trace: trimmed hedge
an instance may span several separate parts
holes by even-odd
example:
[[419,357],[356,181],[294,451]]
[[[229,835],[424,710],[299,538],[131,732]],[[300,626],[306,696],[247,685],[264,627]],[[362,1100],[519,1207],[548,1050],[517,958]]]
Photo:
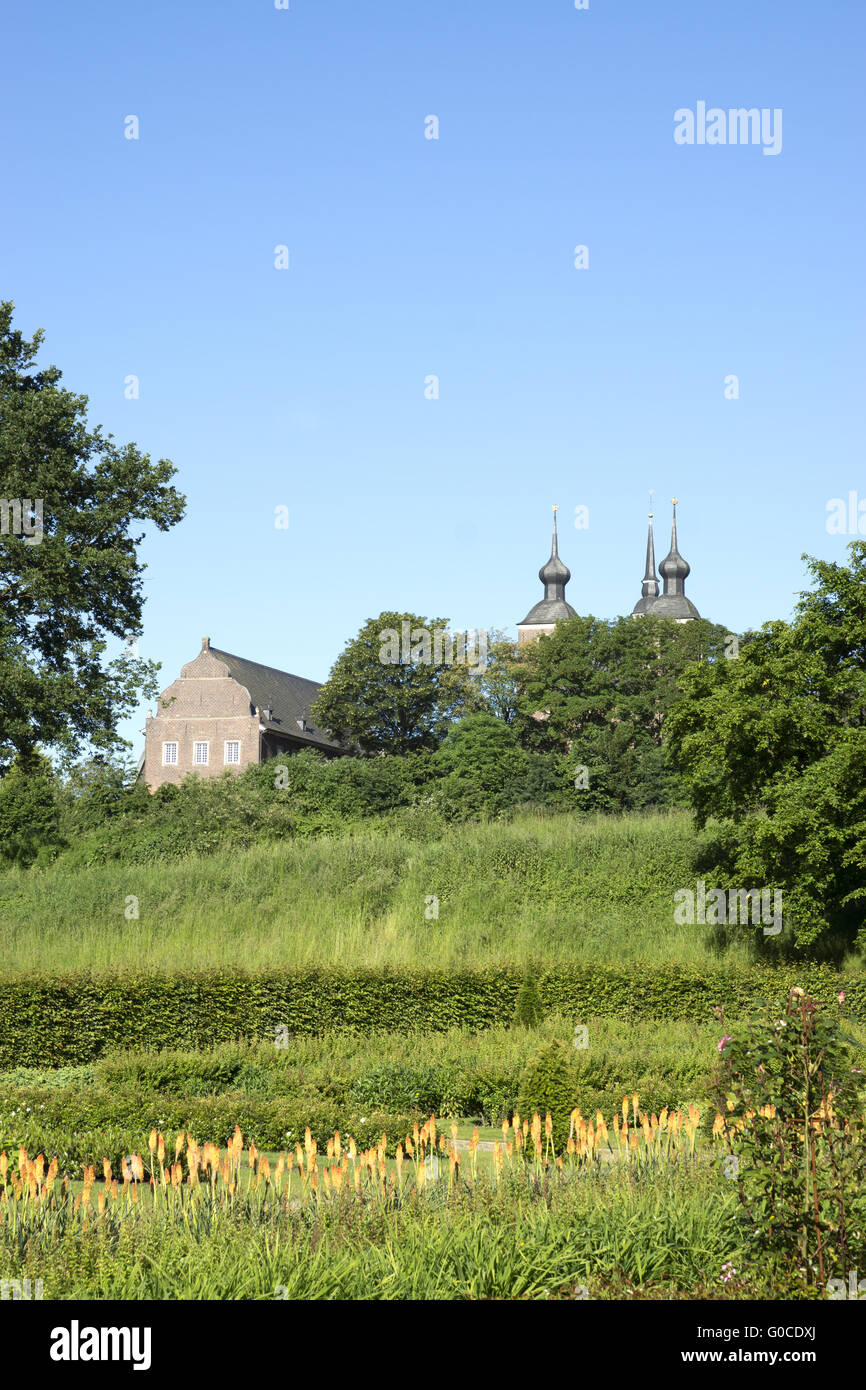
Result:
[[140,1153],[149,1170],[148,1135],[152,1127],[164,1133],[167,1155],[173,1155],[175,1136],[181,1130],[192,1133],[199,1142],[211,1141],[225,1146],[239,1123],[247,1145],[252,1140],[260,1150],[293,1150],[308,1125],[322,1152],[336,1129],[365,1148],[377,1144],[383,1132],[387,1133],[390,1153],[421,1116],[417,1113],[401,1114],[381,1110],[350,1113],[334,1105],[304,1097],[253,1098],[243,1092],[229,1092],[213,1098],[148,1094],[120,1095],[71,1089],[67,1092],[24,1090],[0,1100],[0,1150],[15,1152],[22,1143],[32,1156],[41,1150],[49,1160],[56,1155],[63,1170],[91,1161],[99,1166],[106,1156],[117,1169],[121,1154]]
[[[42,1067],[89,1063],[108,1051],[131,1047],[202,1049],[239,1038],[275,1038],[277,1028],[292,1034],[320,1034],[331,1031],[445,1031],[457,1026],[482,1030],[511,1023],[524,972],[512,965],[480,970],[330,970],[315,968],[246,973],[222,970],[198,973],[91,975],[18,974],[0,979],[0,1070],[20,1066]],[[825,1002],[844,989],[848,1015],[866,1022],[866,974],[844,977],[825,965],[729,971],[689,971],[680,967],[564,965],[548,971],[535,968],[543,1007],[580,1018],[603,1017],[709,1020],[714,1006],[723,1005],[729,1018],[740,1018],[766,1002],[782,1008],[791,986],[798,985]]]

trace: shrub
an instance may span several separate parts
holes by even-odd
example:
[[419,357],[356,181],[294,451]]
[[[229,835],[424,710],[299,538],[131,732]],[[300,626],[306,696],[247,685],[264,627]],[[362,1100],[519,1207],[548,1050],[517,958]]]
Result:
[[521,1076],[518,1097],[518,1109],[522,1119],[530,1118],[535,1111],[544,1119],[548,1112],[553,1122],[553,1142],[558,1151],[563,1149],[568,1141],[571,1113],[577,1102],[578,1085],[573,1048],[558,1039],[542,1045],[528,1062]]

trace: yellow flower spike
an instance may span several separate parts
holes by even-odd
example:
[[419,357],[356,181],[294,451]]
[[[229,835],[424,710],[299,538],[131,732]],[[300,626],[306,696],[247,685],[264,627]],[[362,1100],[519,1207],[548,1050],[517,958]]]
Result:
[[668,1123],[668,1111],[666,1107],[662,1111],[659,1118],[659,1123],[660,1129],[665,1130]]
[[307,1155],[309,1157],[312,1147],[312,1137],[310,1128],[306,1126],[304,1136],[304,1148]]
[[327,1157],[330,1161],[333,1159],[335,1150],[334,1149],[334,1143],[333,1139],[329,1139],[327,1143]]
[[354,1169],[353,1177],[354,1181],[354,1186],[356,1193],[360,1193],[361,1187],[361,1168],[356,1166]]
[[639,1147],[636,1131],[632,1131],[629,1138],[629,1148],[636,1151]]
[[323,1178],[326,1191],[330,1192],[331,1188],[331,1181],[328,1167],[326,1166],[323,1171]]
[[132,1160],[133,1174],[137,1182],[144,1181],[144,1170],[142,1158],[139,1154],[134,1154]]
[[106,1157],[103,1162],[103,1174],[105,1183],[110,1185],[112,1178],[112,1169],[109,1161]]
[[111,1195],[111,1200],[116,1201],[118,1197],[118,1191],[117,1182],[114,1178],[111,1183],[111,1187],[110,1191]]
[[357,1148],[356,1143],[353,1137],[350,1137],[349,1144],[349,1155],[353,1162],[357,1159]]
[[338,1161],[341,1159],[342,1152],[341,1141],[341,1137],[339,1131],[335,1131],[334,1140],[334,1152],[335,1156]]
[[622,1104],[622,1117],[624,1122],[626,1122],[628,1118],[628,1098],[624,1097]]
[[572,1156],[574,1155],[575,1151],[575,1146],[573,1137],[570,1135],[567,1142],[567,1153]]
[[174,1150],[176,1159],[183,1153],[185,1145],[185,1132],[182,1131],[177,1134],[175,1141]]
[[552,1118],[549,1112],[547,1112],[545,1118],[544,1126],[546,1138],[551,1139],[553,1132],[553,1125]]
[[512,1141],[506,1141],[505,1148],[506,1155],[510,1159],[513,1155],[514,1149],[514,1145]]
[[398,1175],[402,1175],[402,1170],[404,1159],[404,1154],[402,1144],[398,1143],[396,1150],[395,1157]]
[[431,1143],[435,1146],[437,1133],[435,1115],[431,1115],[429,1122],[429,1128],[431,1139]]
[[156,1149],[158,1140],[157,1136],[157,1132],[155,1128],[151,1129],[148,1141],[148,1145],[150,1153],[153,1154]]
[[506,1117],[502,1123],[501,1129],[503,1137],[503,1142],[507,1141],[507,1137],[509,1132],[510,1126],[508,1121]]
[[158,1160],[161,1164],[164,1163],[165,1157],[165,1144],[164,1137],[160,1132],[157,1137],[157,1154]]
[[452,1140],[456,1141],[458,1134],[458,1126],[452,1121],[450,1128]]
[[446,1142],[444,1134],[440,1133],[438,1143],[439,1151],[444,1154],[446,1150]]

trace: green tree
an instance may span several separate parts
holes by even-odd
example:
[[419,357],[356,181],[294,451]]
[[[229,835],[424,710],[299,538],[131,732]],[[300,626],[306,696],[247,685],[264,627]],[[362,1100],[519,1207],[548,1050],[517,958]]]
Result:
[[43,336],[39,330],[29,342],[12,325],[13,304],[0,302],[0,497],[6,512],[5,534],[0,535],[0,766],[7,765],[16,751],[26,756],[38,745],[57,748],[69,759],[85,744],[104,751],[123,745],[117,725],[135,706],[141,694],[156,695],[156,664],[127,656],[108,662],[104,655],[108,639],[136,637],[141,631],[143,565],[136,550],[144,536],[130,534],[130,526],[148,520],[164,531],[181,519],[184,499],[168,484],[175,470],[167,459],[154,464],[132,444],[119,448],[110,436],[86,424],[87,398],[60,387],[61,373],[54,365],[39,369],[35,361]]
[[0,861],[26,867],[33,863],[43,847],[56,845],[59,840],[59,804],[58,791],[50,762],[36,750],[24,756],[18,755],[0,782]]
[[866,949],[864,917],[866,862],[866,542],[854,542],[849,548],[850,566],[805,558],[814,581],[813,589],[801,596],[792,622],[770,621],[741,646],[737,659],[692,668],[683,679],[684,698],[668,720],[670,755],[685,776],[698,825],[717,824],[715,871],[733,886],[781,888],[786,925],[791,925],[797,947],[837,956],[856,939]]
[[447,807],[465,816],[494,814],[511,806],[522,797],[528,760],[509,726],[490,714],[480,712],[466,716],[452,728],[432,760],[443,775],[438,791]]
[[589,616],[570,619],[529,647],[519,669],[522,691],[516,729],[526,747],[568,755],[584,784],[579,793],[579,804],[587,809],[625,810],[652,804],[665,804],[680,798],[677,780],[667,766],[663,744],[666,717],[679,700],[681,675],[694,662],[714,663],[723,648],[727,629],[700,619],[683,625],[649,615],[636,620],[630,617],[608,622]]
[[488,636],[487,668],[479,678],[478,686],[488,711],[508,725],[514,723],[519,713],[521,689],[520,685],[521,653],[516,643],[497,630]]
[[465,661],[467,654],[465,638],[455,641],[451,651],[443,635],[448,628],[448,619],[427,619],[410,613],[384,612],[364,624],[357,636],[349,641],[333,667],[313,707],[312,714],[334,737],[353,743],[366,753],[390,752],[399,754],[438,747],[454,719],[483,706],[476,675]]

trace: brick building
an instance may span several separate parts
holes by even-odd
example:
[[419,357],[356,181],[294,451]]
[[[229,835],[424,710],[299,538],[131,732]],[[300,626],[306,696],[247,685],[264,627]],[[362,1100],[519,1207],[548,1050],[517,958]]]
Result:
[[333,757],[346,751],[314,724],[309,710],[320,688],[318,683],[212,648],[206,637],[196,658],[182,667],[181,674],[159,697],[156,714],[147,718],[145,752],[139,776],[154,790],[165,783],[179,784],[188,773],[215,777],[227,770],[241,770],[251,764],[313,748]]

